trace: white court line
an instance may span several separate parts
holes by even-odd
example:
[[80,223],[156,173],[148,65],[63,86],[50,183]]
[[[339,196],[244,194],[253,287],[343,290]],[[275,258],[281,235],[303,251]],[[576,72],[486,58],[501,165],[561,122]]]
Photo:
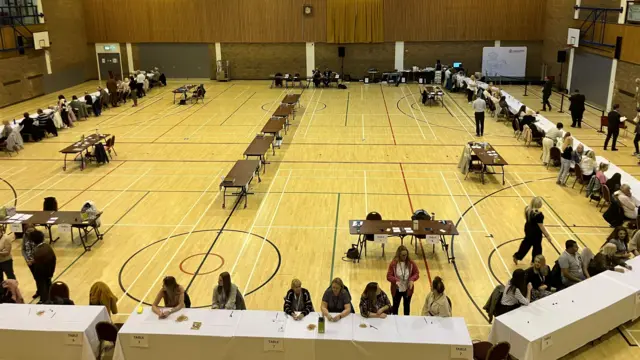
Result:
[[[400,89],[405,100],[418,127],[423,138],[423,139],[427,139],[426,138],[418,120],[408,99],[408,95],[407,97],[404,92],[403,87],[400,88]],[[431,130],[435,138],[437,139],[437,138],[433,132],[432,128]],[[431,128],[430,126],[427,120],[427,126],[428,124],[430,129]]]
[[[418,108],[424,120],[427,124],[435,139],[437,139],[437,137],[434,131],[422,109],[419,105],[418,105]],[[410,85],[407,88],[414,102],[414,103],[418,104],[413,93],[411,90]],[[409,106],[412,110],[413,109],[410,104]],[[415,117],[417,122],[417,116],[416,118],[414,114],[414,119]],[[403,92],[402,90],[403,94],[404,96],[404,90]],[[408,104],[408,99],[407,102]]]
[[163,119],[167,116],[170,116],[179,112],[172,113],[171,111],[177,109],[182,110],[178,105],[174,105],[166,109],[148,119],[142,123],[137,125],[132,129],[128,131],[120,136],[124,137],[132,133],[133,133],[132,137],[142,131],[147,129],[154,124]]
[[[526,206],[530,205],[527,203],[516,189],[516,187],[512,185],[510,181],[507,178],[506,181],[509,185],[516,193],[525,206]],[[562,249],[562,248],[551,232],[548,233],[553,236],[552,237],[552,238],[555,243]],[[521,183],[524,184],[524,181],[520,178]],[[558,225],[562,226],[561,224]]]
[[[554,215],[553,211],[550,211],[549,214],[555,221],[565,233],[568,237],[570,239],[573,237],[566,229],[556,216]],[[518,179],[527,189],[533,196],[537,196],[530,188],[524,180],[519,176],[517,172],[513,174],[518,178]],[[560,252],[563,248],[556,240],[556,243],[559,247]]]
[[362,141],[366,140],[365,139],[365,123],[364,114],[362,114],[361,116],[362,122],[361,120],[362,126]]
[[364,90],[364,85],[362,85],[360,86],[361,90],[361,101],[364,101],[364,95],[363,88]]
[[106,205],[102,206],[102,212],[106,208],[122,195],[147,174],[152,169],[147,169],[146,171],[131,183],[128,187],[123,190],[116,196],[109,201]]
[[[55,174],[54,174],[35,186],[23,193],[16,197],[16,201],[25,195],[31,192],[39,187],[39,186],[44,184],[55,176],[63,174],[65,172],[59,172]],[[52,167],[51,168],[41,172],[41,173],[45,173],[51,171],[56,168],[60,166],[57,164]],[[13,202],[13,200],[12,200],[7,203],[2,206],[7,206]],[[42,191],[44,191],[48,190],[48,188],[47,188]],[[67,177],[71,175],[72,174],[68,174]]]
[[278,100],[282,97],[282,95],[286,93],[287,89],[284,89],[278,96],[271,104],[269,107],[268,111],[263,114],[260,118],[256,125],[250,130],[248,135],[246,136],[249,138],[255,135],[254,130],[255,132],[256,127],[263,125],[264,125],[264,120],[268,115],[269,117],[274,104],[276,104]]
[[[470,133],[467,126],[465,126],[456,113],[458,111],[452,111],[454,110],[452,107],[451,115],[452,115],[457,119],[460,124],[465,130],[469,136],[469,137],[474,138],[473,134]],[[449,97],[448,93],[447,95],[443,96],[443,102],[446,102],[446,98],[447,100]]]
[[276,216],[283,197],[284,196],[286,187],[291,177],[288,176],[281,193],[275,208],[273,211],[273,214],[265,235],[261,243],[261,246],[255,260],[253,267],[242,294],[246,294],[251,281],[258,263],[265,244],[270,234],[272,228],[271,227],[274,221]]
[[[211,115],[208,120],[199,126],[199,127],[186,137],[190,139],[193,138],[202,138],[200,137],[193,137],[193,135],[197,133],[199,131],[216,117],[218,114],[219,113],[215,113]],[[216,135],[220,135],[221,133],[216,131]],[[173,138],[171,137],[166,137],[169,138]]]
[[233,274],[236,267],[248,243],[250,235],[253,233],[253,229],[256,227],[256,223],[260,215],[273,186],[275,183],[275,179],[279,176],[280,169],[278,169],[259,207],[255,217],[249,230],[246,235],[242,246],[234,263],[230,271],[230,274]]
[[364,192],[365,210],[365,214],[368,214],[368,203],[367,184],[367,172],[365,169],[364,174]]
[[453,96],[450,95],[450,93],[448,93],[451,98],[451,100],[457,108],[462,115],[463,113],[463,118],[465,118],[471,125],[475,130],[475,124],[469,117],[465,116],[467,114],[464,110],[458,103],[458,102],[453,99]]
[[[304,119],[307,115],[308,114],[314,98],[317,90],[314,88],[308,101],[308,105],[309,104],[306,108],[305,112],[300,119],[300,121],[298,125],[300,127],[303,123]],[[297,131],[291,142],[295,139],[298,133]]]
[[[115,119],[127,115],[132,115],[137,112],[142,110],[156,103],[164,98],[163,94],[165,94],[164,91],[150,97],[146,102],[140,102],[139,107],[131,107],[126,110],[124,110],[110,118],[99,124],[101,126],[113,126],[115,123]],[[148,102],[152,99],[154,99],[159,96],[160,97],[154,101]],[[132,110],[135,110],[129,114],[126,113]]]
[[315,116],[315,112],[316,112],[319,101],[323,93],[324,89],[323,87],[316,101],[316,104],[313,111],[310,119],[305,130],[304,136],[306,139],[307,133],[313,120]]
[[638,341],[632,333],[632,332],[636,332],[640,331],[640,330],[632,330],[628,329],[623,323],[622,327],[633,340],[636,345],[640,347],[640,345],[638,342]]
[[462,183],[458,177],[456,173],[454,173],[457,181],[460,185],[470,205],[477,217],[481,224],[483,229],[488,237],[492,245],[495,252],[498,256],[503,264],[506,272],[510,279],[511,273],[507,265],[500,253],[493,239],[492,234],[488,230],[484,222],[479,214],[473,201],[468,194]]
[[[455,206],[459,216],[462,220],[464,226],[468,229],[469,227],[459,207],[443,173],[441,171],[441,176],[444,183],[448,191]],[[484,260],[480,253],[478,248],[470,233],[469,236],[478,256],[483,267],[488,277],[491,284],[494,289],[496,285],[493,278],[488,270]],[[452,250],[453,252],[453,247]]]
[[234,100],[238,99],[241,95],[249,89],[249,87],[247,87],[247,88],[237,95],[234,99]]
[[[23,203],[27,203],[51,188],[62,181],[69,177],[69,175],[66,175],[59,180],[49,186],[27,200],[24,200]],[[21,198],[25,195],[33,190],[33,189],[22,194],[15,199],[16,201]],[[11,200],[2,206],[6,206],[12,203],[15,200]],[[60,173],[53,175],[61,175],[61,173]],[[43,183],[49,180],[50,180],[50,178],[46,180]]]
[[[207,190],[218,181],[218,177],[222,171],[222,168],[213,178],[213,179],[206,189],[201,194],[197,200],[185,214],[179,223],[172,231],[162,244],[148,261],[141,271],[138,274],[134,280],[125,291],[122,296],[118,299],[117,304],[119,304],[126,296],[131,288],[135,285],[142,275],[157,256],[162,250],[169,242],[168,240],[173,236],[176,231],[182,224],[190,214],[200,201],[208,192]],[[145,296],[141,298],[141,301],[145,301],[146,293]],[[152,285],[152,287],[156,286],[155,281]],[[167,262],[167,266],[170,264]],[[219,196],[220,191],[218,191]],[[203,214],[207,213],[205,211]],[[150,287],[149,291],[152,289]],[[164,271],[166,270],[166,266]]]

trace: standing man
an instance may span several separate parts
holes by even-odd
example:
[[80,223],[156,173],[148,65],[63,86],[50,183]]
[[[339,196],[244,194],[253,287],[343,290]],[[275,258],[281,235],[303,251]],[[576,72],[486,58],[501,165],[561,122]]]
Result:
[[49,300],[49,293],[51,286],[53,276],[55,272],[56,262],[56,256],[53,250],[49,244],[44,243],[44,235],[40,230],[35,230],[29,235],[35,245],[34,256],[34,267],[37,289],[40,299],[39,303],[44,303]]
[[483,136],[484,128],[484,124],[486,104],[483,94],[482,96],[477,96],[475,100],[472,105],[474,110],[475,119],[476,127],[476,136]]
[[581,128],[581,123],[584,111],[585,111],[585,103],[586,99],[584,95],[580,94],[578,89],[576,89],[573,94],[569,99],[571,103],[569,109],[571,113],[572,119],[572,123],[571,127],[576,127]]
[[548,106],[550,112],[552,109],[552,107],[549,101],[549,99],[552,93],[552,89],[553,83],[548,77],[545,77],[545,83],[543,87],[542,93],[543,97],[543,110],[541,111],[546,111],[546,107]]
[[117,83],[111,71],[109,71],[109,80],[107,80],[106,84],[107,90],[108,88],[110,102],[112,107],[114,107],[114,108],[118,106],[118,98],[119,96]]
[[612,110],[608,114],[608,123],[607,134],[604,145],[604,150],[606,150],[610,139],[613,138],[612,146],[610,151],[619,151],[616,147],[616,143],[619,133],[619,129],[621,117],[618,111],[619,107],[619,104],[614,104]]
[[145,74],[140,71],[139,71],[136,78],[136,81],[138,93],[138,97],[140,98],[145,96],[146,94],[144,91],[144,82],[146,77]]

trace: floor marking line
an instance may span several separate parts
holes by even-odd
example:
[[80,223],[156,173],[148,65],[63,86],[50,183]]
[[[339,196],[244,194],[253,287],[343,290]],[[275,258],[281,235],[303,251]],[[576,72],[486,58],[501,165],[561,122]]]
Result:
[[[405,95],[403,87],[400,87],[403,97],[405,100],[418,127],[420,131],[422,137],[426,140],[426,138],[418,120],[413,110],[413,108],[409,102],[408,98],[409,97]],[[436,139],[438,139],[437,138],[433,132],[428,122],[428,121],[425,120],[431,131]]]

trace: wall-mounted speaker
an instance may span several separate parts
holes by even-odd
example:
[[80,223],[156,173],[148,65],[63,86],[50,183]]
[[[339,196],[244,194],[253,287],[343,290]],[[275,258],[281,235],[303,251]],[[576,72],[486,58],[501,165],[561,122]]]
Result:
[[620,60],[621,52],[622,41],[622,37],[620,36],[619,35],[616,39],[616,44],[615,48],[614,57],[615,59]]
[[557,56],[557,62],[560,63],[565,63],[566,61],[567,52],[564,50],[560,50],[562,51],[558,51]]
[[339,47],[338,48],[338,56],[342,58],[344,58],[346,54],[346,50],[345,47],[341,46]]

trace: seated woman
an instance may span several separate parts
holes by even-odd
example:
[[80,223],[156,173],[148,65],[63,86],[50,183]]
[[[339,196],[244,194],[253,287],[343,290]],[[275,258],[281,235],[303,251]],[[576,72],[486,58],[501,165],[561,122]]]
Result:
[[632,256],[628,248],[629,241],[629,237],[628,232],[626,228],[622,226],[617,226],[614,230],[609,236],[603,246],[609,243],[616,245],[615,257],[623,259],[628,259]]
[[[172,276],[166,276],[163,281],[163,285],[156,297],[152,305],[152,311],[157,315],[159,319],[163,319],[185,307],[185,289],[177,283],[175,278]],[[161,300],[164,300],[165,308],[161,309],[159,306]]]
[[[500,302],[496,307],[495,317],[501,315],[522,306],[527,306],[531,300],[531,294],[533,287],[531,283],[527,282],[525,270],[517,269],[513,272],[511,279],[505,288],[503,295]],[[522,295],[526,293],[526,297]]]
[[33,141],[39,141],[45,137],[45,131],[34,124],[35,120],[30,117],[29,113],[25,112],[24,117],[20,124],[22,127],[21,134],[23,138],[28,134]]
[[444,284],[442,280],[438,275],[432,280],[432,290],[427,296],[425,303],[422,310],[422,315],[424,316],[447,317],[451,317],[451,308],[448,301],[447,297],[445,294],[445,288]]
[[301,281],[297,279],[293,279],[291,283],[291,289],[287,293],[284,299],[283,311],[287,314],[293,317],[294,320],[300,320],[310,313],[314,311],[313,305],[309,291],[301,286]]
[[524,105],[522,105],[515,116],[517,117],[519,121],[522,121],[524,117],[526,114],[526,106]]
[[520,121],[520,126],[522,129],[526,125],[530,127],[533,130],[534,127],[536,127],[534,124],[537,120],[535,116],[536,115],[534,111],[530,109],[526,111],[526,112],[522,117]]
[[218,284],[214,287],[213,294],[212,309],[217,309],[236,310],[236,300],[238,292],[238,289],[236,285],[232,283],[230,275],[228,272],[224,272],[219,275]]
[[386,318],[391,312],[391,304],[385,292],[380,288],[376,282],[369,282],[361,296],[359,308],[362,317],[367,318]]
[[507,115],[508,111],[509,111],[509,107],[506,100],[506,95],[505,97],[504,95],[500,97],[499,103],[500,109],[501,107],[500,113],[506,115]]
[[546,263],[545,258],[541,253],[534,258],[533,266],[526,270],[526,279],[532,284],[532,293],[531,302],[552,294],[556,289],[549,286],[547,280],[548,276],[551,272],[550,267]]
[[8,138],[11,133],[12,133],[13,129],[11,126],[9,121],[8,120],[4,120],[2,129],[0,132],[0,143],[5,142]]
[[11,279],[7,279],[1,283],[0,294],[0,303],[7,303],[24,304],[24,300],[21,293],[19,289],[17,280]]
[[640,252],[638,248],[638,244],[640,243],[640,230],[636,230],[628,244],[628,251],[634,255],[634,257],[636,256],[640,256]]
[[587,150],[585,156],[582,156],[581,160],[579,164],[583,175],[583,181],[588,182],[595,173],[596,169],[596,158],[595,153],[591,150]]
[[275,74],[274,82],[276,87],[282,87],[283,85],[283,74],[279,72]]
[[590,262],[588,266],[588,271],[591,276],[594,276],[605,271],[610,270],[614,271],[616,266],[621,266],[631,270],[632,268],[631,266],[626,264],[625,260],[616,256],[617,249],[615,244],[611,243],[606,243],[594,257]]
[[89,305],[104,306],[107,310],[110,316],[118,313],[117,303],[117,299],[108,286],[103,282],[95,282],[90,289],[90,296]]
[[84,103],[80,102],[77,97],[77,96],[73,95],[72,98],[70,105],[73,110],[73,111],[77,111],[77,116],[80,120],[80,118],[85,119],[88,117],[88,112],[86,107]]
[[620,189],[621,185],[621,174],[619,173],[614,173],[610,179],[606,181],[605,185],[609,188],[611,194],[612,194]]
[[321,80],[322,75],[319,69],[315,69],[312,76],[314,85],[316,88],[320,86]]
[[596,177],[599,181],[601,185],[605,185],[607,181],[607,177],[606,177],[605,173],[609,168],[609,164],[604,162],[603,162],[599,164],[599,165],[595,175]]
[[[351,304],[351,296],[340,278],[336,278],[332,280],[330,288],[325,291],[322,298],[321,309],[323,316],[332,322],[338,321],[343,318],[347,317],[352,311]],[[338,313],[335,316],[331,315],[333,313]]]

